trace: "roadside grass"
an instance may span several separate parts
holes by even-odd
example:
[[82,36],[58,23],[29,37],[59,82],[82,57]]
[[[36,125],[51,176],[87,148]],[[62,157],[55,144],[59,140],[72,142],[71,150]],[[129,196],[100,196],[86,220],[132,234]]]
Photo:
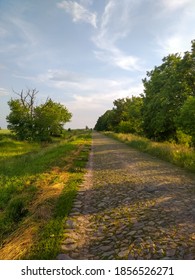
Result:
[[115,139],[125,143],[134,148],[159,158],[166,161],[170,162],[180,167],[182,167],[189,171],[194,172],[195,172],[195,153],[194,149],[181,144],[175,144],[166,142],[162,143],[158,142],[154,142],[146,138],[139,136],[138,136],[131,134],[126,134],[109,132],[105,132],[104,134]]
[[[21,147],[20,155],[16,154],[5,158],[5,148],[8,154],[11,150],[7,142],[12,140],[9,139],[4,146],[4,153],[0,153],[0,259],[55,259],[62,235],[64,220],[68,214],[72,206],[72,202],[76,194],[76,191],[83,177],[91,143],[91,133],[88,131],[76,131],[69,133],[66,140],[43,147],[38,144],[21,143],[17,141],[13,140],[14,145],[17,144]],[[28,144],[28,153],[26,146]]]
[[0,129],[0,135],[3,134],[10,134],[11,133],[10,130],[6,129]]
[[72,204],[77,192],[78,187],[82,181],[83,175],[78,173],[70,176],[64,187],[64,188],[55,205],[50,220],[42,226],[40,228],[36,239],[29,252],[23,257],[26,259],[38,259],[47,260],[56,259],[57,254],[60,252],[60,245],[62,240],[64,236],[64,227],[66,219],[72,207]]
[[76,157],[74,157],[72,164],[69,166],[67,171],[68,175],[68,179],[60,195],[57,199],[57,201],[54,207],[51,220],[42,227],[40,229],[37,239],[31,249],[29,254],[27,254],[25,258],[30,259],[55,259],[60,250],[60,245],[62,240],[64,236],[64,228],[65,222],[70,211],[79,186],[81,184],[85,171],[86,162],[87,162],[89,154],[91,142],[91,136],[86,134],[85,136],[82,136],[82,139],[76,140],[76,143],[81,145],[79,152]]

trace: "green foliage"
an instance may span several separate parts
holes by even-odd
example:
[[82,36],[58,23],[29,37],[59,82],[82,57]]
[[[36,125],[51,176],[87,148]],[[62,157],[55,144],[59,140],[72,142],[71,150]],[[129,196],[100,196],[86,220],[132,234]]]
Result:
[[193,50],[194,42],[192,42],[192,52],[186,52],[183,57],[177,54],[170,55],[164,58],[162,65],[155,67],[155,69],[147,73],[147,77],[143,81],[144,86],[143,105],[143,127],[146,136],[158,140],[163,140],[176,139],[177,123],[177,119],[179,118],[180,110],[186,100],[190,96],[195,96],[195,75],[194,60],[195,54]]
[[185,133],[181,130],[177,130],[176,133],[177,139],[179,144],[182,144],[187,147],[191,147],[192,145],[192,136],[189,135]]
[[114,114],[113,110],[107,110],[103,115],[99,117],[97,122],[95,126],[95,130],[100,131],[106,131],[113,130],[113,124]]
[[34,126],[35,134],[38,139],[43,141],[47,141],[52,136],[60,136],[62,133],[63,129],[63,125],[71,119],[72,113],[68,112],[67,108],[60,104],[61,103],[55,103],[50,99],[46,101],[46,103],[35,108],[34,122]]
[[20,100],[15,100],[11,99],[8,103],[11,112],[7,118],[6,118],[9,124],[8,126],[9,130],[13,131],[16,135],[18,139],[22,140],[31,138],[32,130],[30,130],[30,128],[32,125],[31,121],[29,117],[29,112],[27,107],[20,102]]
[[129,133],[129,132],[138,134],[142,133],[142,98],[140,97],[131,97],[133,98],[119,99],[115,100],[113,109],[111,110],[106,111],[98,120],[95,126],[95,129],[99,131],[112,131]]
[[183,56],[179,54],[171,54],[163,58],[161,66],[155,66],[153,70],[147,72],[147,77],[143,79],[144,93],[139,96],[141,97],[124,98],[115,100],[113,109],[108,111],[99,118],[94,128],[99,131],[111,131],[125,133],[136,133],[134,134],[145,136],[156,141],[166,141],[182,143],[188,146],[190,146],[192,142],[195,146],[195,109],[195,100],[194,102],[195,94],[195,39],[192,43],[191,51],[184,52]]
[[178,75],[177,69],[182,57],[178,55],[171,55],[163,59],[163,64],[150,72],[146,73],[148,78],[143,80],[145,90],[144,102],[143,109],[144,131],[147,137],[162,140],[168,139],[174,136],[176,129],[174,121],[175,118],[178,113],[178,109],[181,104],[185,94],[182,84],[180,83],[181,79],[180,75]]
[[124,106],[124,110],[122,116],[123,116],[123,120],[120,121],[118,125],[118,130],[119,132],[130,133],[142,134],[142,111],[143,101],[141,97],[136,97],[132,96],[132,98],[126,98]]
[[27,90],[26,94],[22,91],[19,95],[19,99],[11,99],[8,103],[11,112],[6,118],[9,124],[8,127],[11,131],[15,133],[16,137],[20,140],[31,140],[47,141],[51,140],[51,136],[61,136],[63,129],[63,125],[71,119],[72,115],[66,107],[49,99],[43,104],[35,107],[35,98],[37,93],[36,88],[32,90]]
[[180,114],[177,121],[179,128],[183,131],[191,136],[193,140],[194,145],[195,143],[195,97],[191,97],[190,95],[182,107],[180,111]]

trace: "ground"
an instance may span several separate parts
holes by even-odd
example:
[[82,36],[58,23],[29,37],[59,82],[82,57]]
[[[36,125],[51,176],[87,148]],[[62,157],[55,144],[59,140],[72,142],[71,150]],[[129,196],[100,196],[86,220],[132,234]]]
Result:
[[90,157],[84,182],[80,189],[76,198],[71,212],[66,222],[64,239],[61,248],[61,254],[58,255],[58,259],[179,259],[195,259],[195,176],[188,172],[169,163],[165,162],[143,153],[137,151],[124,144],[98,133],[94,132],[93,137],[92,151]]

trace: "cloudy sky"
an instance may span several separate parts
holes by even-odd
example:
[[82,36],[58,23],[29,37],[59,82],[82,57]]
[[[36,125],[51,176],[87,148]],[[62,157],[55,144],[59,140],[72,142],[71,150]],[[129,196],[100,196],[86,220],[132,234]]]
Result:
[[10,112],[7,102],[11,97],[15,97],[13,91],[19,92],[23,89],[36,88],[39,92],[37,99],[38,104],[44,101],[47,97],[51,97],[54,101],[64,104],[73,114],[72,121],[65,127],[80,128],[87,126],[93,127],[98,117],[108,109],[112,108],[114,99],[135,95],[142,93],[142,80],[146,75],[146,71],[151,70],[156,65],[160,65],[162,58],[170,53],[180,53],[191,49],[191,39],[195,39],[195,0],[189,0],[48,0],[0,0],[0,127],[6,128],[5,116]]

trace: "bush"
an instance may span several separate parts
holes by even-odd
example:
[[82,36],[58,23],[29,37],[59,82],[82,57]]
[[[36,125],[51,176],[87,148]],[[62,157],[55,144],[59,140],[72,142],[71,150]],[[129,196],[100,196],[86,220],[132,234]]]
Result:
[[185,133],[180,130],[179,129],[176,133],[178,142],[180,144],[186,145],[184,146],[188,147],[192,146],[192,136],[189,135]]

